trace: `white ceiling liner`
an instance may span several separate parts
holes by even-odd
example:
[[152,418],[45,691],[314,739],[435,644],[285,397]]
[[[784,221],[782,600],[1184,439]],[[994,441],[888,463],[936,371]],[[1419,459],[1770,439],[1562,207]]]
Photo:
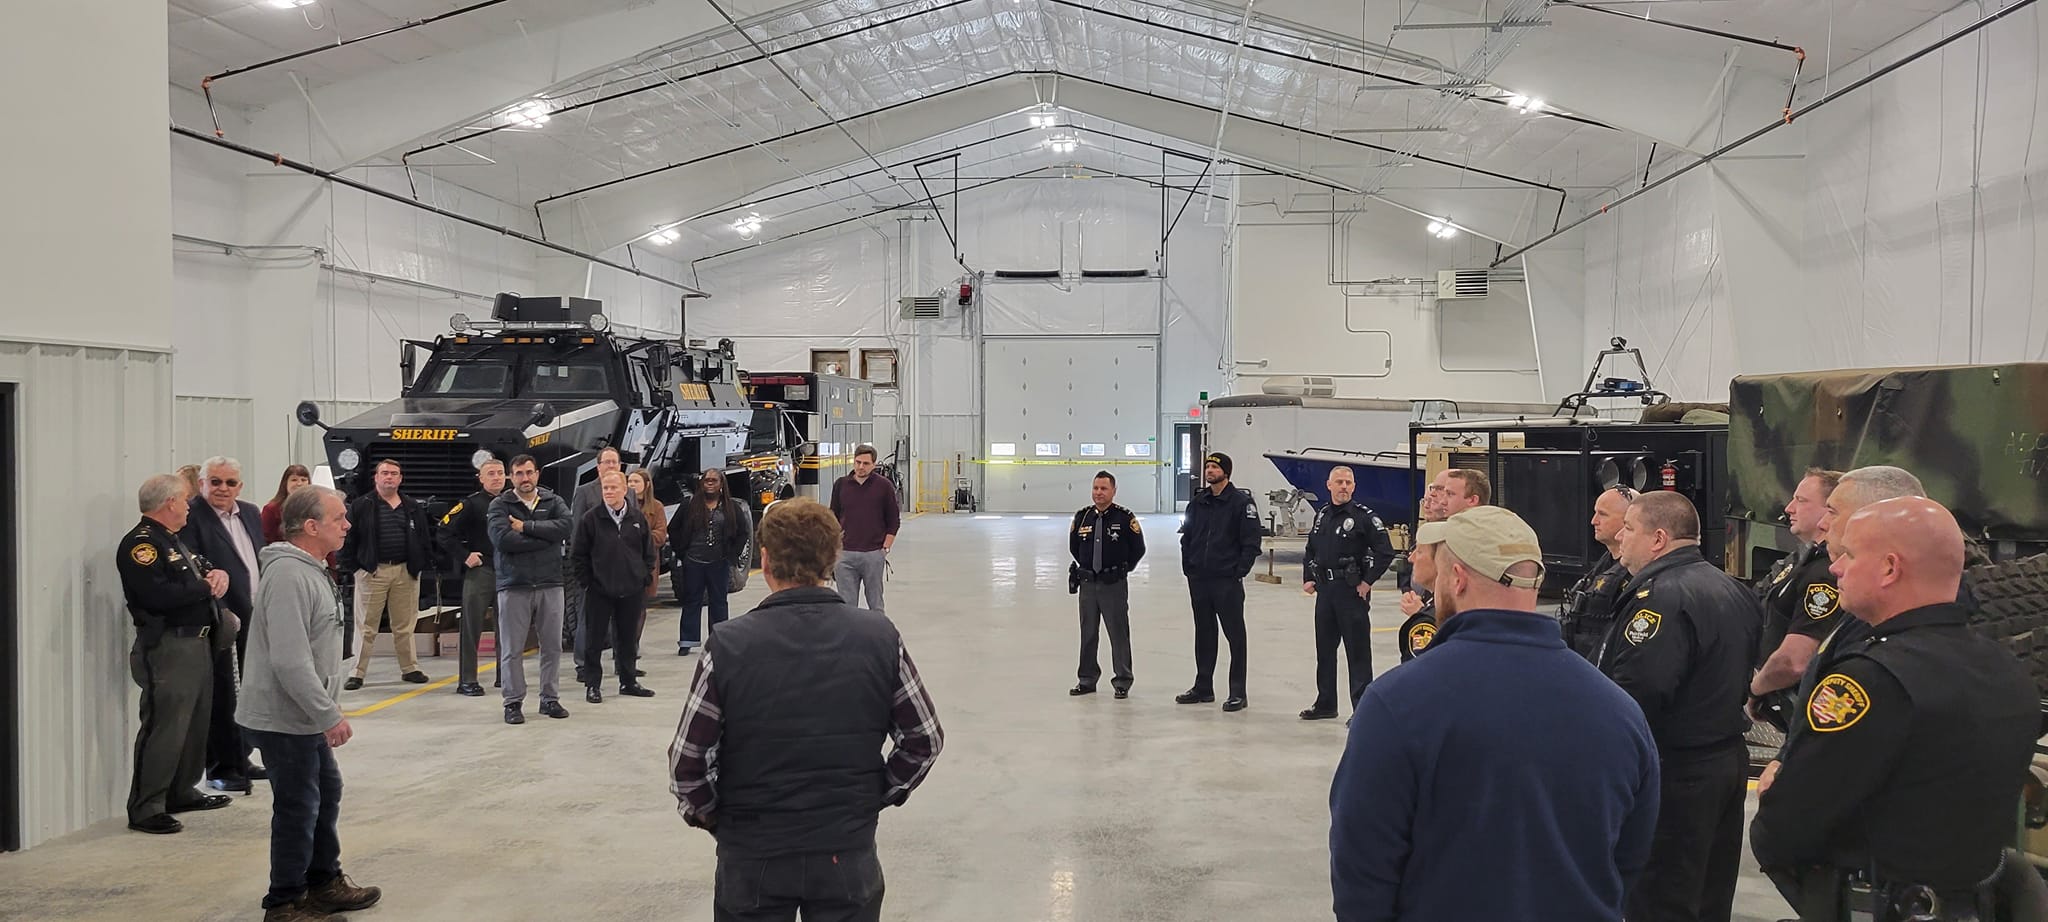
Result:
[[[559,114],[542,130],[503,129],[409,157],[418,166],[462,164],[446,177],[509,201],[533,202],[831,123],[824,113],[844,119],[1019,72],[1054,73],[1216,109],[1225,107],[1238,22],[1183,0],[929,0],[891,4],[878,0],[833,0],[750,31],[774,60],[739,63],[759,56],[735,35],[662,51],[545,94]],[[1357,141],[1355,162],[1286,164],[1300,170],[1377,168],[1416,142],[1417,134],[1348,132],[1402,127],[1438,105],[1437,92],[1365,90],[1393,84],[1443,82],[1442,71],[1398,55],[1373,55],[1265,27],[1249,34],[1228,108],[1232,116]],[[1612,178],[1641,156],[1631,135],[1558,117],[1526,116],[1493,102],[1456,102],[1440,131],[1423,135],[1418,153],[1451,164],[1562,186],[1582,174]],[[819,102],[820,112],[777,70],[778,66]],[[494,121],[446,136],[458,140]]]

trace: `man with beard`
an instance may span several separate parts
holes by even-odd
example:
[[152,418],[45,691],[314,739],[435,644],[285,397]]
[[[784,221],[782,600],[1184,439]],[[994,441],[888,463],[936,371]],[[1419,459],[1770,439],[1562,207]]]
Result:
[[499,619],[498,663],[506,724],[524,724],[522,710],[526,689],[524,646],[529,629],[537,629],[540,657],[540,714],[557,719],[570,716],[559,700],[557,683],[561,649],[563,598],[563,547],[572,535],[574,523],[568,504],[558,495],[539,486],[538,465],[532,455],[521,455],[512,459],[513,490],[501,493],[489,507],[489,531],[494,545]]
[[1222,709],[1231,713],[1246,708],[1246,640],[1243,578],[1250,573],[1260,552],[1261,530],[1251,494],[1230,485],[1231,457],[1214,451],[1204,458],[1203,474],[1206,487],[1189,503],[1181,530],[1182,568],[1188,581],[1195,625],[1196,678],[1193,686],[1175,699],[1178,704],[1214,702],[1213,675],[1218,652],[1217,637],[1219,629],[1230,645],[1229,695]]

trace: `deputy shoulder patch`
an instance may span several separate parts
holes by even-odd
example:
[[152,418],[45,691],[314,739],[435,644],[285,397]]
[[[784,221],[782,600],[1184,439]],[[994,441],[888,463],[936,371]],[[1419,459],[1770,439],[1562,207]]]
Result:
[[157,561],[159,554],[158,550],[150,543],[145,542],[134,545],[128,554],[137,565],[148,566],[152,565]]
[[1816,583],[1808,586],[1804,602],[1804,610],[1807,617],[1816,622],[1825,620],[1839,610],[1839,592],[1836,587],[1823,583]]
[[1134,533],[1142,534],[1142,531],[1139,520],[1135,515],[1129,517],[1130,530]]
[[1873,702],[1863,687],[1850,677],[1839,673],[1831,673],[1817,683],[1808,703],[1807,712],[1809,727],[1818,732],[1835,732],[1849,728],[1870,711]]
[[1411,629],[1408,639],[1408,643],[1411,653],[1420,653],[1432,642],[1437,630],[1436,625],[1425,622],[1417,625]]
[[1642,609],[1635,613],[1624,627],[1624,637],[1630,644],[1639,646],[1656,636],[1661,626],[1662,615],[1652,610]]

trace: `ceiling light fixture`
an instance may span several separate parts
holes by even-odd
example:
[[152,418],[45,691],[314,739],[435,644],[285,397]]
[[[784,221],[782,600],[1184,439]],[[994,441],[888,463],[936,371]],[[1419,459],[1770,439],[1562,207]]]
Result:
[[750,212],[749,214],[734,221],[732,225],[735,232],[743,239],[752,239],[760,232],[765,222],[764,218],[757,213]]
[[504,115],[511,125],[529,129],[537,129],[548,122],[551,116],[547,102],[539,99],[534,99],[520,104],[505,111]]
[[1507,105],[1526,114],[1537,114],[1545,110],[1545,101],[1537,97],[1532,97],[1521,94],[1513,94],[1506,99]]
[[679,234],[673,227],[660,229],[648,235],[645,240],[659,246],[667,246],[679,239]]
[[1438,220],[1432,219],[1427,226],[1427,232],[1436,238],[1447,240],[1456,237],[1460,231],[1446,220]]
[[1056,154],[1066,154],[1073,153],[1078,147],[1079,143],[1078,138],[1072,135],[1056,135],[1046,139],[1042,144],[1046,148]]
[[1058,123],[1058,111],[1052,104],[1040,104],[1034,108],[1029,117],[1030,125],[1035,128],[1048,129],[1056,127]]
[[317,0],[267,0],[267,5],[277,9],[289,10],[313,4]]

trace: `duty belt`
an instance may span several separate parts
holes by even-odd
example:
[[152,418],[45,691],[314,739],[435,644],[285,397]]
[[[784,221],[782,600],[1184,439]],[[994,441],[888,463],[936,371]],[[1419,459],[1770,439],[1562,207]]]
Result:
[[164,633],[169,636],[193,638],[203,638],[209,636],[212,630],[211,624],[201,626],[174,626],[165,628]]

